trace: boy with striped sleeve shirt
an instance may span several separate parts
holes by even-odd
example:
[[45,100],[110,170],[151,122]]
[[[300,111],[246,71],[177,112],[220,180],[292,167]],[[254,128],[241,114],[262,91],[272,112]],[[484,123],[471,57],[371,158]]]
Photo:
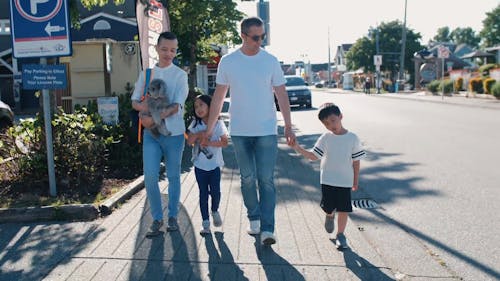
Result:
[[312,150],[305,150],[296,142],[294,149],[308,159],[314,161],[321,159],[320,172],[320,180],[322,192],[321,207],[326,214],[325,221],[325,230],[329,233],[334,232],[334,223],[335,213],[338,213],[337,223],[338,228],[335,242],[339,250],[348,248],[346,238],[344,234],[349,213],[352,212],[351,199],[351,189],[355,192],[358,188],[358,182],[360,166],[360,159],[365,158],[365,152],[357,135],[347,130],[343,127],[341,122],[343,117],[339,107],[332,103],[326,103],[321,106],[318,117],[328,131],[322,134],[316,142]]

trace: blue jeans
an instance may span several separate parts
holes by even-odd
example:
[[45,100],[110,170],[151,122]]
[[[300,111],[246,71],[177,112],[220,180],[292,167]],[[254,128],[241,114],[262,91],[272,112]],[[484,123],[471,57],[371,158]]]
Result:
[[209,194],[211,198],[211,211],[213,212],[218,211],[221,196],[220,187],[221,174],[219,166],[215,169],[210,171],[206,171],[195,167],[195,174],[199,189],[199,205],[203,221],[204,220],[209,220],[209,210],[208,206]]
[[165,160],[168,183],[168,217],[177,217],[178,211],[178,207],[180,196],[180,179],[182,155],[184,147],[184,135],[172,136],[165,136],[161,135],[158,139],[152,136],[150,130],[145,129],[143,139],[143,164],[145,185],[150,206],[150,211],[154,220],[163,220],[161,197],[159,186],[160,163],[163,156]]
[[[240,169],[241,189],[244,203],[247,210],[247,216],[251,221],[260,219],[261,225],[261,231],[274,232],[274,227],[275,221],[274,217],[276,201],[276,193],[274,183],[274,171],[277,155],[277,135],[270,135],[266,136],[258,136],[254,137],[244,136],[230,136],[234,147],[237,162]],[[258,188],[258,196],[257,195],[257,186]]]

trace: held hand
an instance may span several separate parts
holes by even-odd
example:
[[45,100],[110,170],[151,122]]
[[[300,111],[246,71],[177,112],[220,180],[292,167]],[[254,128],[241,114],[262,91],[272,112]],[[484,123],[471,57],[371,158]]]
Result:
[[290,127],[285,126],[285,135],[287,142],[287,143],[289,146],[294,147],[296,143],[296,139],[295,135]]
[[208,146],[208,143],[211,136],[210,135],[207,131],[204,131],[200,133],[200,137],[199,138],[200,142],[200,146],[204,147]]
[[141,112],[140,117],[142,125],[146,128],[149,128],[153,126],[154,124],[153,118],[152,117],[147,115],[148,114],[142,114]]

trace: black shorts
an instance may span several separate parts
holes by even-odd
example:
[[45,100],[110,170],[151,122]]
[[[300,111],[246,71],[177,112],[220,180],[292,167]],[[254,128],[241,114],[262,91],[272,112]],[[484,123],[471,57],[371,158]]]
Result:
[[320,205],[324,212],[330,214],[335,210],[338,212],[352,212],[351,197],[351,188],[347,188],[331,186],[323,184],[321,185],[322,193],[322,197]]

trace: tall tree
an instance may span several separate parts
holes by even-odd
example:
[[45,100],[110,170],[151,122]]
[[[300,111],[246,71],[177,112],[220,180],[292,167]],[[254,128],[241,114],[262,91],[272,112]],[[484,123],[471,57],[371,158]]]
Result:
[[470,27],[463,28],[457,27],[451,32],[450,37],[455,44],[466,44],[474,48],[478,47],[481,40],[481,38],[480,37],[476,35],[475,31]]
[[[376,28],[379,35],[379,49],[380,53],[383,57],[382,62],[381,71],[397,73],[399,65],[399,61],[401,49],[402,31],[402,23],[398,21],[393,21],[386,23],[382,23]],[[375,68],[373,61],[373,57],[376,53],[376,32],[370,31],[368,37],[364,37],[357,40],[346,55],[347,61],[347,68],[351,70],[355,70],[362,67],[367,71],[375,72]],[[422,36],[407,27],[405,55],[405,68],[412,78],[415,70],[414,69],[412,60],[413,54],[423,48],[419,41]]]
[[449,27],[445,26],[443,27],[438,28],[436,35],[432,38],[433,41],[438,42],[450,42],[451,40]]
[[193,88],[196,81],[196,66],[197,62],[212,62],[217,55],[213,47],[235,43],[239,43],[240,39],[237,27],[244,14],[236,9],[237,4],[231,0],[185,0],[183,1],[169,1],[168,9],[171,22],[171,29],[176,33],[179,38],[179,58],[184,66],[189,66],[190,87]]
[[480,36],[482,40],[482,47],[492,47],[500,44],[500,3],[496,8],[491,11],[486,13],[486,17],[483,21],[483,28],[480,32]]

